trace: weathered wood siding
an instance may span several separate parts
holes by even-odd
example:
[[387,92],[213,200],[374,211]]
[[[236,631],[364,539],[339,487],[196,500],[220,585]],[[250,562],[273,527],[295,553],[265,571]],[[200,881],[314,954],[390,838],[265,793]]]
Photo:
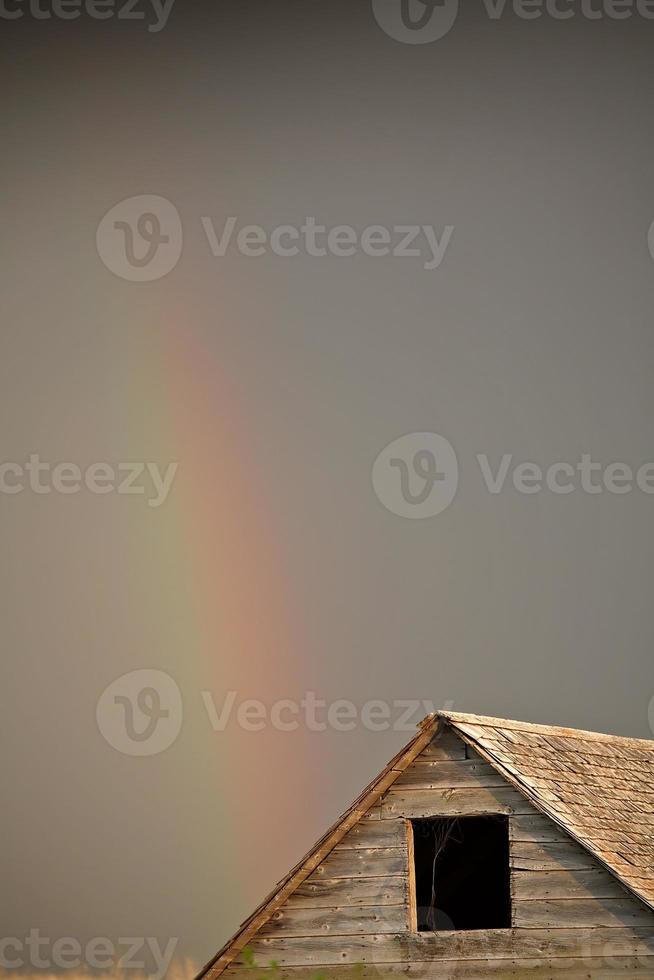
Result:
[[[363,979],[394,975],[429,980],[451,977],[473,980],[527,976],[534,978],[608,978],[627,974],[654,978],[654,913],[625,890],[610,873],[553,822],[538,813],[526,799],[451,732],[435,740],[385,794],[377,805],[340,843],[258,934],[251,947],[259,965],[277,962],[283,977],[305,980],[317,972],[345,980],[356,964],[363,964]],[[419,934],[412,930],[407,820],[427,816],[469,816],[505,813],[509,818],[513,928],[505,930]],[[229,967],[226,976],[245,974],[237,962]]]

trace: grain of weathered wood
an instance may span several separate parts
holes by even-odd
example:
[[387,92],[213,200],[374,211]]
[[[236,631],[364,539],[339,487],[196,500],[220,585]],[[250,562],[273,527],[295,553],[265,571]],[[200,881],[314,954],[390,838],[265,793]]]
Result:
[[590,870],[563,871],[565,870],[536,872],[530,871],[512,872],[512,891],[515,901],[573,899],[624,899],[626,895],[624,888],[604,869],[599,868]]
[[546,871],[569,870],[588,870],[597,868],[598,864],[588,852],[584,851],[580,846],[572,842],[535,842],[512,841],[510,847],[510,857],[511,867],[515,870]]
[[401,847],[342,850],[336,849],[329,854],[323,863],[317,867],[308,880],[315,881],[321,878],[386,877],[394,875],[407,875],[407,850],[405,845]]
[[652,912],[645,906],[629,897],[618,899],[586,900],[555,900],[515,901],[513,907],[514,927],[527,929],[536,928],[540,929],[549,928],[553,930],[569,927],[572,922],[579,928],[620,927],[628,925],[648,927],[652,921]]
[[363,820],[352,829],[335,849],[337,851],[353,849],[365,849],[377,847],[402,847],[405,843],[405,822],[401,819],[380,821],[381,812],[379,808],[375,819]]
[[406,831],[408,858],[407,897],[408,906],[407,913],[407,921],[409,932],[413,933],[417,932],[417,901],[415,861],[415,842],[414,829],[413,825],[410,821],[406,821]]
[[498,727],[503,730],[534,735],[540,738],[547,736],[560,737],[565,736],[586,742],[599,742],[603,743],[615,737],[621,742],[627,743],[648,753],[651,752],[652,744],[650,740],[623,737],[588,731],[507,719],[500,719],[492,717],[443,710],[438,712],[439,716],[462,726],[470,725],[488,727]]
[[406,905],[406,879],[402,875],[388,878],[352,878],[327,879],[316,881],[306,880],[288,901],[289,906],[295,908],[321,908],[339,906],[367,906]]
[[433,740],[424,748],[420,756],[421,759],[426,760],[454,761],[466,759],[467,751],[465,743],[449,729],[444,729],[441,734],[437,734]]
[[[355,972],[351,966],[334,966],[329,969],[328,980],[379,980],[401,978],[408,980],[494,980],[515,980],[528,977],[532,980],[599,980],[615,980],[619,977],[654,978],[654,957],[642,958],[631,957],[609,962],[601,959],[569,959],[565,960],[531,959],[487,961],[483,959],[474,961],[409,962],[394,964],[367,964]],[[275,976],[280,980],[315,980],[315,968],[283,967]],[[228,975],[236,980],[264,980],[265,974],[261,971],[248,971],[244,968],[231,967]]]
[[426,760],[421,758],[398,778],[395,784],[396,788],[423,788],[438,787],[442,788],[483,787],[506,787],[506,780],[488,764],[478,759],[466,759],[455,762]]
[[500,788],[411,790],[407,789],[391,789],[382,800],[382,819],[394,819],[400,816],[410,818],[421,818],[439,815],[448,817],[492,814],[533,813],[533,807],[515,790],[510,787]]
[[272,959],[284,966],[328,966],[341,963],[391,963],[421,961],[459,961],[483,959],[488,961],[514,959],[580,957],[605,957],[620,955],[654,955],[654,928],[624,927],[620,928],[537,930],[495,930],[466,933],[462,932],[406,934],[388,935],[384,934],[356,935],[347,937],[330,935],[293,939],[269,939],[253,947],[258,963],[268,962]]
[[348,907],[317,909],[302,909],[287,907],[275,913],[258,934],[257,940],[278,939],[294,939],[298,937],[315,936],[320,942],[324,936],[334,936],[343,937],[368,932],[375,934],[394,934],[406,928],[406,910],[403,906],[362,907],[358,908]]
[[529,814],[515,816],[510,820],[509,831],[511,841],[536,842],[568,842],[573,839],[556,824],[547,818],[538,814],[533,808]]

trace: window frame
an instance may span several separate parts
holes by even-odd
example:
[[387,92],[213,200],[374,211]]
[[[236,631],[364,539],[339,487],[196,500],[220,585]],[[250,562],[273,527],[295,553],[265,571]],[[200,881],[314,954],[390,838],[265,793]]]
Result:
[[[515,927],[514,888],[514,878],[511,865],[512,845],[512,831],[511,814],[500,811],[486,812],[479,813],[468,813],[455,816],[436,813],[424,817],[414,818],[405,817],[408,866],[408,908],[407,912],[409,933],[423,937],[428,936],[453,936],[470,934],[475,932],[504,933],[512,932]],[[415,854],[414,821],[423,820],[485,818],[497,817],[505,819],[508,834],[509,882],[509,902],[510,924],[504,927],[476,930],[443,930],[431,932],[427,931],[419,931],[417,916],[417,894]]]

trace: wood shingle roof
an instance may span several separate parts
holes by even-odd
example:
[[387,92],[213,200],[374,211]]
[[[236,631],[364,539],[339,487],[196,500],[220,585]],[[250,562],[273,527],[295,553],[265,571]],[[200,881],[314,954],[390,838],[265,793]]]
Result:
[[440,714],[460,736],[531,800],[533,804],[575,838],[646,904],[654,909],[654,741],[644,740],[449,712]]

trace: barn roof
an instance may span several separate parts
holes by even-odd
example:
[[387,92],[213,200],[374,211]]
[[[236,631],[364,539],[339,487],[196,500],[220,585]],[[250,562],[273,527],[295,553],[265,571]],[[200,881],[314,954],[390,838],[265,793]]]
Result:
[[518,789],[539,809],[558,824],[588,850],[642,901],[654,909],[654,741],[637,739],[463,714],[440,713],[454,730]]
[[449,726],[538,808],[587,849],[638,898],[654,909],[654,741],[638,739],[452,712],[437,712],[421,721],[420,730],[288,875],[284,878],[198,976],[207,980],[214,980],[233,962],[265,923],[324,860],[329,853],[386,792],[429,744],[438,730]]

